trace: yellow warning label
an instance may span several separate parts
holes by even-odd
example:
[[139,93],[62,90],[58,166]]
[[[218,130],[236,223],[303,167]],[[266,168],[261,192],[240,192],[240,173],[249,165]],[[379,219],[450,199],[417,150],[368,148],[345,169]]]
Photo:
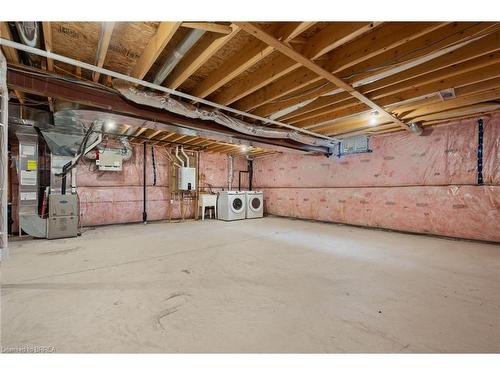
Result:
[[27,170],[32,171],[37,170],[37,161],[35,160],[28,160],[27,163]]

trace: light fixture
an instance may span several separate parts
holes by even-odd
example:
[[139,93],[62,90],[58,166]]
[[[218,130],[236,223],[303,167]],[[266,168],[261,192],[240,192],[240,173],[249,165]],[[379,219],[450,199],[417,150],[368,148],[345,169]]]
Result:
[[240,145],[240,148],[242,152],[248,152],[250,149],[251,148],[247,145]]
[[109,120],[105,122],[106,128],[107,131],[111,131],[115,130],[116,126],[116,123],[113,121],[111,120]]
[[377,121],[379,113],[378,111],[373,111],[370,115],[369,123],[371,126],[375,126],[377,123]]

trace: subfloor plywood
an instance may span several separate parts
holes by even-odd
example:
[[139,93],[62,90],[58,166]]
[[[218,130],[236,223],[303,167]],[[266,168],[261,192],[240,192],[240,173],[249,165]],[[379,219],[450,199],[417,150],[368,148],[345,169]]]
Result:
[[11,258],[2,265],[1,336],[3,349],[16,347],[53,346],[57,352],[411,352],[500,352],[500,247],[484,243],[460,241],[280,218],[269,217],[263,219],[228,222],[209,220],[202,222],[136,224],[102,227],[88,231],[78,238],[49,241],[33,240],[11,242]]

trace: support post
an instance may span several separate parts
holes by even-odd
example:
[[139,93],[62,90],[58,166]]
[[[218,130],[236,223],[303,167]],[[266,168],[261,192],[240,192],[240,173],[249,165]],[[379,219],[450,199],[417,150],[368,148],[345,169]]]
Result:
[[146,176],[147,178],[146,172],[147,152],[147,147],[146,142],[144,142],[143,147],[143,223],[147,225],[147,207]]

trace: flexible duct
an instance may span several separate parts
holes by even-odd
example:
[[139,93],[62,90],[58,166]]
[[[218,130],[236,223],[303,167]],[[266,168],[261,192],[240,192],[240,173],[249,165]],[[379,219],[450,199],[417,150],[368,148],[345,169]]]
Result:
[[23,43],[31,47],[36,47],[38,43],[39,35],[39,28],[37,22],[15,22],[16,29],[22,42]]
[[190,104],[182,102],[171,97],[157,94],[140,90],[126,81],[115,79],[112,86],[122,95],[129,100],[142,105],[163,109],[176,114],[195,119],[209,120],[244,134],[261,137],[268,138],[290,139],[305,144],[315,146],[330,147],[334,147],[337,143],[329,140],[308,135],[295,130],[291,131],[261,126],[248,123],[227,115],[217,110],[202,109]]

